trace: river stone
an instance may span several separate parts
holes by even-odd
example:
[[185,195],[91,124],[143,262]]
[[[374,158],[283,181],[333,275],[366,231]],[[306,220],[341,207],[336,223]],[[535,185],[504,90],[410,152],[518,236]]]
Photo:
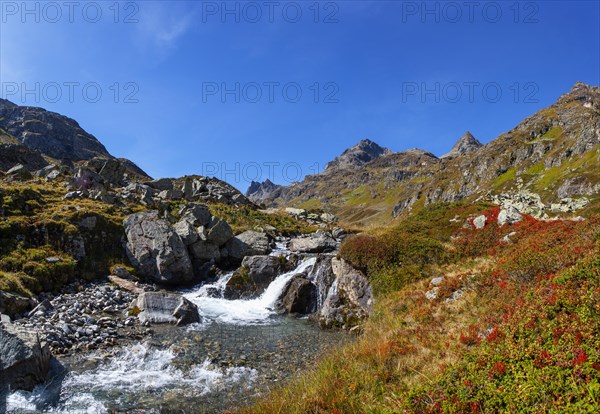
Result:
[[157,210],[132,214],[123,221],[127,238],[126,251],[131,263],[139,269],[140,273],[155,282],[174,285],[190,283],[193,279],[193,273],[192,264],[185,245],[180,237],[166,221],[159,218]]
[[324,231],[318,231],[307,236],[297,238],[290,240],[289,249],[292,251],[306,253],[320,253],[332,251],[336,249],[336,242],[330,234]]
[[37,331],[30,328],[24,328],[11,324],[0,326],[0,377],[4,386],[8,386],[11,390],[21,389],[30,391],[37,385],[45,381],[49,370],[51,356],[47,342],[41,340]]
[[264,255],[269,254],[271,250],[269,238],[267,234],[263,232],[250,231],[246,231],[230,239],[225,245],[229,257],[239,260],[242,260],[245,256],[260,255]]
[[166,292],[146,292],[139,295],[137,299],[132,303],[131,308],[139,312],[138,317],[141,323],[149,322],[150,323],[170,323],[178,325],[200,322],[200,318],[197,306],[179,294]]
[[281,305],[287,313],[310,314],[316,310],[317,304],[317,287],[307,279],[304,275],[301,274],[294,277],[288,285],[282,298]]

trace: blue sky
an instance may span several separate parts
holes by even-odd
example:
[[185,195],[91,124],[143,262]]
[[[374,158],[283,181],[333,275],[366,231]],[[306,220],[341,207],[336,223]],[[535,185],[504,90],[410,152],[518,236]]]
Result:
[[365,137],[396,151],[418,147],[443,155],[467,129],[486,143],[569,90],[577,80],[600,86],[600,11],[598,1],[481,2],[344,1],[332,2],[186,2],[182,1],[106,2],[27,2],[2,1],[0,5],[0,71],[3,97],[19,104],[40,106],[72,117],[104,143],[113,155],[131,159],[153,176],[216,175],[244,190],[249,179],[268,178],[282,184],[323,169],[326,162]]

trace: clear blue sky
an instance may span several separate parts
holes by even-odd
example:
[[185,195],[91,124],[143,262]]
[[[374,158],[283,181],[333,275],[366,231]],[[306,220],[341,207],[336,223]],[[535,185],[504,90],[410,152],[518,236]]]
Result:
[[[0,64],[3,96],[17,103],[44,107],[76,119],[84,128],[102,141],[113,155],[130,158],[154,177],[212,173],[245,190],[245,179],[257,178],[257,171],[279,183],[322,169],[325,163],[361,139],[368,138],[395,151],[417,147],[442,155],[467,130],[486,143],[569,90],[577,80],[600,86],[600,9],[597,1],[471,2],[344,1],[334,2],[182,2],[151,1],[137,2],[78,2],[74,4],[1,1]],[[22,96],[24,89],[38,92]],[[97,88],[103,95],[96,100]],[[222,88],[233,91],[222,95]]]

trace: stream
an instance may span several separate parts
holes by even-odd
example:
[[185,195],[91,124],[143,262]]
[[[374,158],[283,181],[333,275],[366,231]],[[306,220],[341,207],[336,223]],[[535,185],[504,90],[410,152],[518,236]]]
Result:
[[[30,392],[18,391],[9,395],[7,403],[8,412],[84,413],[135,412],[141,413],[180,412],[218,412],[247,404],[278,386],[294,378],[299,372],[312,366],[322,353],[349,340],[348,336],[338,332],[324,331],[306,318],[296,318],[276,313],[273,307],[294,274],[311,272],[316,257],[305,257],[294,270],[277,277],[258,298],[249,300],[226,300],[221,296],[232,273],[225,274],[216,282],[181,292],[198,306],[202,322],[182,327],[167,325],[154,325],[152,334],[145,341],[134,341],[111,349],[61,357],[53,369],[52,379]],[[272,254],[281,254],[285,252],[277,251]]]

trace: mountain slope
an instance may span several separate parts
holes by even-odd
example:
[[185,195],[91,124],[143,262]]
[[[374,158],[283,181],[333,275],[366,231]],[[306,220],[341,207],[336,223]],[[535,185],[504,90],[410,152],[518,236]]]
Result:
[[438,158],[424,150],[413,150],[381,155],[358,168],[328,171],[317,175],[308,176],[301,182],[276,189],[262,203],[272,206],[294,206],[308,208],[321,208],[329,210],[348,223],[359,225],[383,224],[408,210],[439,202],[447,202],[505,192],[532,192],[539,195],[544,203],[556,202],[564,197],[583,196],[596,196],[600,189],[600,87],[577,83],[571,91],[560,97],[556,103],[527,118],[514,128],[481,147],[470,134],[462,137],[447,157]]

